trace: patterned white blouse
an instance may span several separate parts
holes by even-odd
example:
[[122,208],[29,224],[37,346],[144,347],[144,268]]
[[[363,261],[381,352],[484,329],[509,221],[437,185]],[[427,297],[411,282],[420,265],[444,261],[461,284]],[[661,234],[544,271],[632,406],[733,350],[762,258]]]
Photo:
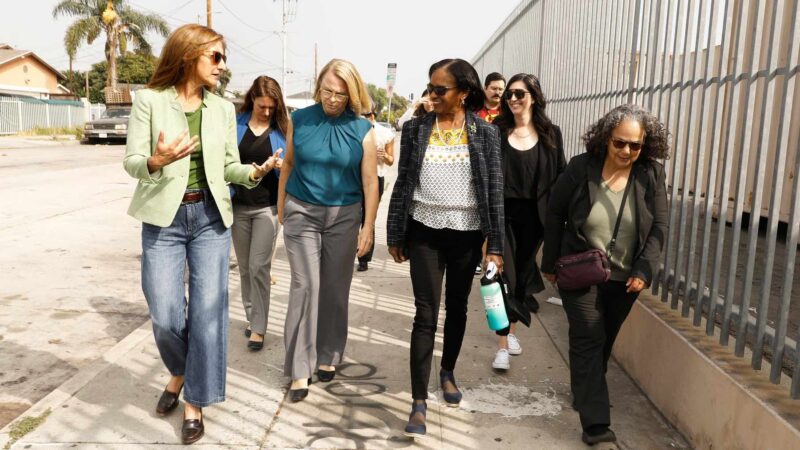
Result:
[[481,229],[477,198],[473,184],[467,136],[467,132],[460,130],[444,130],[441,137],[435,128],[431,134],[420,171],[419,182],[414,191],[410,212],[415,220],[431,228],[438,229],[446,228],[463,231],[477,230]]

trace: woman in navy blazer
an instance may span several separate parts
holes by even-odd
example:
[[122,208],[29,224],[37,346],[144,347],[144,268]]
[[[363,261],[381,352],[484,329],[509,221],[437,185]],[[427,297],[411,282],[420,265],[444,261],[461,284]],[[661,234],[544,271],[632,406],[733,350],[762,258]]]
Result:
[[243,334],[249,338],[248,348],[257,352],[263,348],[269,310],[271,283],[270,269],[279,228],[277,209],[278,178],[290,122],[283,100],[283,95],[278,82],[268,76],[259,76],[254,81],[237,116],[237,133],[239,153],[243,163],[266,164],[270,170],[258,186],[250,190],[232,187],[234,220],[232,231],[234,249],[237,257],[241,286],[242,300],[248,324]]

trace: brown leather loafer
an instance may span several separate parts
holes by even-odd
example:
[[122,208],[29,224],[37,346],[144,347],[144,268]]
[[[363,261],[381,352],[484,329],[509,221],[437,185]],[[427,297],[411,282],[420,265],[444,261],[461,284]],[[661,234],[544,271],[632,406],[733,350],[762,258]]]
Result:
[[164,416],[171,412],[178,406],[179,402],[179,396],[184,384],[182,384],[177,393],[172,393],[165,389],[162,394],[158,401],[156,409],[156,413],[160,416]]
[[201,439],[204,435],[204,426],[202,414],[200,419],[185,419],[182,424],[181,433],[182,443],[185,445],[191,444]]

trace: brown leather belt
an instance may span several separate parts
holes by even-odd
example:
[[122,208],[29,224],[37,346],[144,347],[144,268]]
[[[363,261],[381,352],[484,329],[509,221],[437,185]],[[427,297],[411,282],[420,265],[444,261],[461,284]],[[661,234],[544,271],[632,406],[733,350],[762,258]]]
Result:
[[194,203],[203,201],[205,198],[205,191],[191,191],[189,192],[185,192],[181,203]]

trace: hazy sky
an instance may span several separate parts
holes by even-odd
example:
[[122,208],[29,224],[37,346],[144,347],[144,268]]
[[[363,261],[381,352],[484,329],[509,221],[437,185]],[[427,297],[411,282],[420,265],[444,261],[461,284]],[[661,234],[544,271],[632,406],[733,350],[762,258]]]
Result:
[[[318,43],[320,68],[333,57],[344,58],[353,62],[367,82],[385,86],[387,62],[398,63],[395,92],[404,96],[413,91],[416,97],[427,82],[427,68],[435,61],[448,57],[472,58],[518,4],[518,0],[398,0],[291,0],[292,8],[297,13],[287,26],[288,34],[287,67],[294,72],[287,76],[287,93],[291,94],[308,88],[314,69],[314,44]],[[256,75],[265,74],[281,80],[281,39],[275,32],[281,29],[282,0],[213,0],[213,27],[225,36],[228,43],[228,66],[233,71],[232,90],[245,90]],[[64,31],[76,19],[69,17],[52,18],[52,9],[57,0],[3,0],[3,12],[0,16],[0,40],[17,48],[31,50],[59,70],[68,69],[68,59],[63,48]],[[174,28],[185,23],[205,22],[206,0],[135,0],[126,2],[140,11],[158,13]],[[103,59],[103,36],[92,45],[81,47],[73,64],[76,69],[83,70]],[[150,34],[156,55],[160,52],[163,39]]]

